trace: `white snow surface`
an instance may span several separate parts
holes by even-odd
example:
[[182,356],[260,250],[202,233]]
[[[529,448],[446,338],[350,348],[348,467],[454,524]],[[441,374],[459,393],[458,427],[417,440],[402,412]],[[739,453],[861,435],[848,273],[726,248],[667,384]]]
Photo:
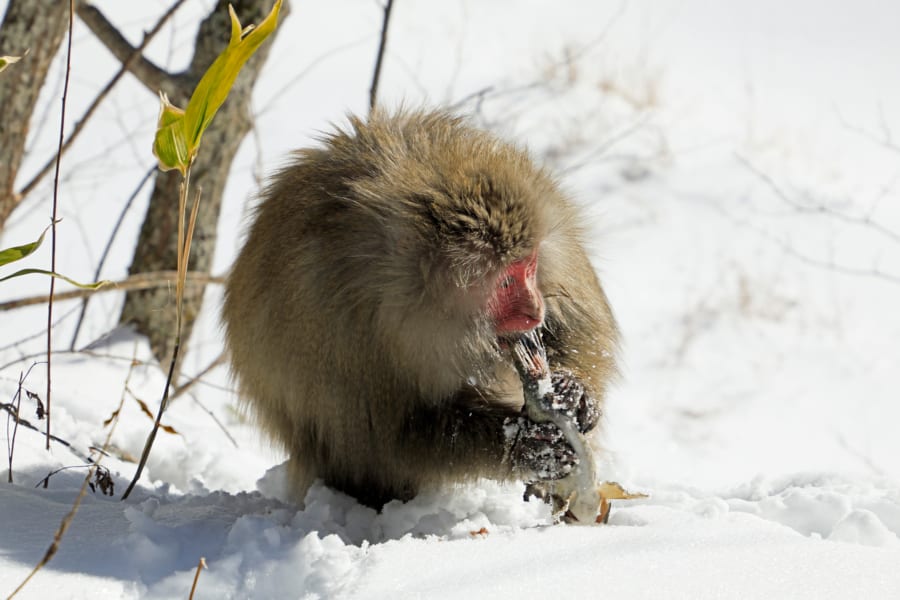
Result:
[[[571,0],[414,2],[396,1],[380,95],[387,105],[457,104],[477,122],[531,149],[585,209],[590,249],[623,331],[622,372],[604,407],[605,450],[597,455],[601,475],[649,498],[614,502],[608,526],[553,525],[547,506],[521,499],[521,486],[485,482],[422,494],[406,504],[392,502],[379,514],[318,483],[311,488],[302,510],[286,496],[282,452],[267,446],[240,410],[227,369],[219,367],[172,404],[163,421],[177,433],[160,432],[142,482],[128,501],[120,500],[150,426],[135,397],[155,411],[165,381],[144,340],[114,326],[123,295],[109,292],[93,299],[75,352],[53,356],[52,433],[70,444],[44,449],[43,437],[21,425],[16,432],[11,484],[0,483],[0,596],[9,595],[44,554],[84,479],[83,457],[106,438],[104,422],[120,403],[132,357],[138,358],[105,464],[113,474],[115,497],[88,492],[54,556],[17,598],[187,598],[199,559],[207,559],[194,598],[900,598],[900,220],[900,36],[900,4],[886,2],[748,0],[606,3]],[[257,135],[242,148],[228,183],[214,271],[224,273],[239,246],[258,177],[349,112],[364,112],[382,14],[376,1],[293,2],[255,94]],[[129,78],[105,101],[88,131],[63,160],[58,270],[88,280],[119,210],[152,160],[149,149],[157,113],[156,98]],[[0,313],[0,402],[13,402],[20,375],[41,359],[45,307]],[[69,128],[117,68],[115,61],[77,24]],[[189,2],[149,50],[153,59],[176,70],[189,59],[196,20],[212,3]],[[56,142],[61,81],[59,62],[37,113],[22,183],[45,161]],[[187,376],[202,369],[221,352],[220,290],[211,288],[185,364]],[[32,241],[48,220],[49,181],[15,211],[0,247]],[[95,2],[136,44],[167,3]],[[124,278],[147,192],[128,216],[103,277]],[[67,348],[72,335],[77,304],[61,302],[55,308],[54,347]],[[46,280],[34,276],[0,284],[0,301],[46,292]],[[45,397],[46,369],[39,363],[26,374],[24,388]],[[22,415],[41,428],[32,399],[22,397]],[[24,266],[49,265],[48,244]],[[35,484],[56,468],[77,466],[52,475],[47,488]],[[11,444],[12,424],[0,433]]]

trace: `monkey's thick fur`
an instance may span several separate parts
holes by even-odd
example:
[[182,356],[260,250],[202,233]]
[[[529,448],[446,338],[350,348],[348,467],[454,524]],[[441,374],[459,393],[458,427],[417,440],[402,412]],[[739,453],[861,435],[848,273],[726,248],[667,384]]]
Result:
[[537,283],[546,305],[544,336],[552,369],[568,369],[600,404],[613,373],[617,329],[604,294],[583,248],[580,216],[549,175],[532,163],[527,154],[445,112],[401,112],[393,115],[376,111],[367,122],[353,118],[349,129],[326,136],[321,147],[298,151],[263,191],[248,238],[233,267],[226,288],[223,314],[227,343],[240,394],[263,429],[290,453],[289,472],[299,501],[314,477],[377,508],[392,499],[408,500],[422,489],[483,477],[492,479],[535,478],[527,466],[516,461],[503,426],[521,415],[522,386],[484,308],[493,285],[506,264],[538,251]]

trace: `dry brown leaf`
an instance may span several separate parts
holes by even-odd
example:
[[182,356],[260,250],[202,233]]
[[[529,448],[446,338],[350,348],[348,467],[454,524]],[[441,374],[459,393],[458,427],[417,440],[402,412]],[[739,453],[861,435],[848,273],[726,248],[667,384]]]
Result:
[[[138,403],[142,412],[150,419],[155,421],[155,417],[145,402],[140,399],[132,394],[132,398]],[[174,427],[167,425],[161,423],[159,427],[169,434],[177,435],[181,435]]]
[[132,395],[132,398],[138,403],[140,408],[142,412],[152,420],[155,418],[153,414],[146,403],[136,396]]
[[111,414],[109,418],[103,421],[103,427],[105,427],[109,426],[118,415],[119,414],[119,410],[117,409]]
[[598,487],[599,492],[602,497],[607,500],[620,499],[634,499],[647,498],[649,495],[642,493],[635,493],[626,491],[618,482],[602,482]]
[[608,523],[611,508],[611,504],[610,500],[617,499],[636,499],[649,497],[647,494],[629,492],[616,482],[602,482],[598,487],[598,491],[601,498],[600,510],[595,522],[599,524],[604,524]]
[[161,429],[170,434],[176,435],[180,435],[180,434],[174,427],[167,425],[161,423],[160,426]]

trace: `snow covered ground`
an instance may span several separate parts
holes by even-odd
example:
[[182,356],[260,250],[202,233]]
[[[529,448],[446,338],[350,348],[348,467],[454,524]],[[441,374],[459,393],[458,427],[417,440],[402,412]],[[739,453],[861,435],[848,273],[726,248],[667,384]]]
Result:
[[[382,89],[385,102],[457,104],[479,122],[527,145],[555,169],[593,222],[592,253],[624,332],[623,374],[606,404],[603,476],[650,494],[649,499],[615,502],[608,527],[552,526],[546,506],[522,502],[519,488],[487,482],[388,505],[380,515],[322,486],[312,488],[302,511],[283,499],[281,460],[237,413],[226,370],[219,367],[173,405],[163,420],[178,433],[160,433],[142,485],[126,503],[118,498],[131,475],[150,423],[131,394],[155,408],[164,381],[158,366],[128,364],[149,355],[145,342],[111,330],[122,298],[116,293],[96,297],[78,345],[90,351],[55,355],[53,377],[54,434],[72,444],[43,451],[43,437],[21,426],[16,435],[12,484],[0,483],[0,594],[9,594],[40,559],[77,494],[85,470],[70,469],[51,476],[48,488],[34,487],[50,470],[82,463],[80,456],[104,441],[106,420],[129,388],[106,465],[113,473],[115,497],[89,492],[53,560],[27,585],[20,598],[187,598],[200,556],[207,560],[195,597],[204,598],[900,598],[900,197],[900,42],[895,33],[900,7],[882,2],[748,0],[602,3],[499,0],[433,3],[397,1]],[[285,22],[256,95],[258,137],[245,145],[229,183],[215,271],[225,271],[239,245],[244,211],[259,176],[349,110],[364,112],[381,14],[377,2],[299,3]],[[121,204],[148,166],[157,100],[129,81],[105,103],[94,129],[64,162],[60,271],[87,280]],[[8,403],[41,346],[45,311],[38,307],[0,314],[0,399]],[[79,27],[70,115],[77,115],[117,66]],[[172,66],[185,63],[196,17],[210,3],[189,3],[153,50],[156,59]],[[184,368],[197,373],[221,351],[215,289]],[[31,240],[47,219],[46,187],[16,213],[0,247]],[[123,3],[97,2],[136,41],[166,3]],[[54,141],[58,88],[48,90],[26,173],[42,163]],[[124,276],[140,210],[129,216],[107,278]],[[0,301],[46,291],[45,280],[0,284]],[[67,346],[74,326],[72,313],[54,328],[59,347]],[[25,388],[44,395],[44,366],[28,373]],[[23,398],[23,413],[35,423],[33,402]]]

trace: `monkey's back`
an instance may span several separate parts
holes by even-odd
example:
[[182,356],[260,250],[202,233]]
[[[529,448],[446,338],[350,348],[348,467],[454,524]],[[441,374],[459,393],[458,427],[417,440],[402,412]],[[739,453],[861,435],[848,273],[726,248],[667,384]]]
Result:
[[396,444],[402,424],[392,415],[403,413],[403,405],[418,401],[415,388],[394,366],[400,361],[385,344],[378,308],[386,302],[403,303],[419,291],[405,279],[412,268],[397,249],[402,233],[397,230],[398,214],[406,210],[400,200],[438,183],[439,176],[427,165],[439,162],[445,169],[475,145],[487,143],[455,118],[442,113],[412,113],[398,117],[383,115],[368,123],[353,120],[353,131],[328,136],[323,147],[298,151],[288,165],[275,174],[262,194],[245,244],[234,264],[226,286],[223,314],[228,349],[241,398],[263,430],[291,454],[292,473],[300,490],[315,476],[337,479],[375,468],[382,479],[409,479],[408,474],[392,476],[389,447]]

